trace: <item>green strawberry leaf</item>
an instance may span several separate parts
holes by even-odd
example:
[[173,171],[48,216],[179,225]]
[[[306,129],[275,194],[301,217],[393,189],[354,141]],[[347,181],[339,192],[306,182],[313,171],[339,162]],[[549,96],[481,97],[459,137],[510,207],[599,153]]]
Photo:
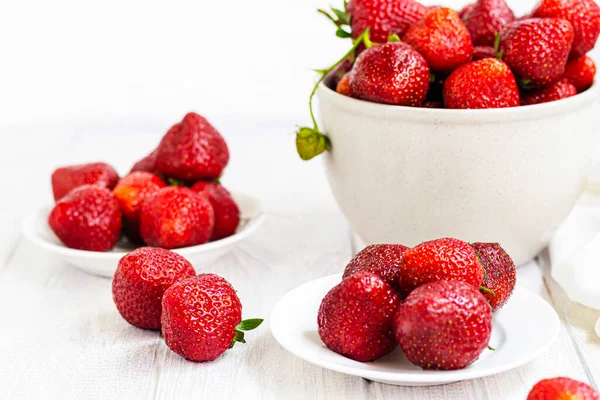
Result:
[[351,36],[351,34],[342,28],[340,28],[342,27],[338,28],[336,32],[336,36],[340,38],[350,38]]
[[496,293],[492,290],[484,286],[480,286],[480,290],[487,293],[491,294],[492,296],[496,296]]
[[487,348],[492,351],[496,351],[496,349],[488,345]]
[[397,34],[393,33],[391,34],[390,34],[388,38],[388,42],[400,42],[401,40]]
[[185,183],[182,181],[169,177],[167,180],[168,185],[171,186],[185,186]]
[[256,319],[249,319],[241,321],[236,327],[236,330],[245,331],[249,331],[255,329],[259,326],[261,325],[264,320],[259,318],[254,318]]
[[349,25],[350,23],[350,15],[345,12],[340,10],[333,7],[331,7],[332,12],[336,15],[338,19],[338,23],[342,25]]

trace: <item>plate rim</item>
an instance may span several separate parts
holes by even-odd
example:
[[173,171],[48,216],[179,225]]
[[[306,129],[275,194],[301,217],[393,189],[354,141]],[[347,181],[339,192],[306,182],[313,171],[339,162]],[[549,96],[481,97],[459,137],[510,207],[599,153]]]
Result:
[[309,281],[289,291],[277,302],[270,315],[270,327],[274,338],[286,351],[303,360],[319,367],[349,375],[361,377],[369,380],[391,384],[407,386],[437,385],[488,377],[517,368],[530,362],[548,350],[551,345],[555,343],[560,333],[561,327],[560,317],[554,308],[540,296],[529,290],[518,286],[514,288],[516,293],[533,298],[552,311],[552,324],[555,328],[551,338],[527,357],[511,362],[505,363],[495,367],[489,367],[484,370],[476,369],[467,369],[448,371],[427,371],[423,374],[406,374],[401,372],[379,371],[371,371],[343,365],[327,361],[305,357],[297,349],[286,347],[286,340],[282,339],[284,335],[280,331],[278,325],[273,323],[282,311],[284,300],[293,293],[318,282],[336,279],[341,280],[342,274],[338,273]]

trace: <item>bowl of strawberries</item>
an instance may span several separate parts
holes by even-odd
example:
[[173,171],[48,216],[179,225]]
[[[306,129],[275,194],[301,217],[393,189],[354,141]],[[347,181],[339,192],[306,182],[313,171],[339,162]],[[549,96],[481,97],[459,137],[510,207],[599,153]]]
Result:
[[264,217],[260,202],[254,197],[239,193],[230,193],[219,180],[229,160],[229,151],[224,138],[205,118],[195,113],[188,113],[183,120],[169,129],[154,152],[134,165],[129,173],[121,178],[111,165],[99,162],[61,167],[52,173],[52,185],[55,202],[53,206],[41,208],[24,221],[24,233],[31,242],[55,255],[59,259],[96,275],[112,277],[120,259],[134,248],[144,246],[169,249],[189,259],[198,268],[209,265],[257,229]]
[[519,265],[531,259],[543,249],[583,191],[595,146],[599,85],[595,80],[596,66],[587,54],[594,46],[600,33],[600,7],[592,0],[541,0],[528,15],[518,19],[504,1],[479,0],[459,12],[445,7],[426,7],[413,0],[391,0],[387,1],[354,0],[328,17],[336,23],[338,36],[352,38],[352,48],[331,67],[323,70],[312,95],[318,95],[321,125],[317,124],[310,102],[314,126],[299,129],[296,140],[298,152],[305,161],[325,151],[324,164],[332,192],[354,230],[367,243],[403,242],[412,246],[431,237],[453,236],[473,240],[501,242]]

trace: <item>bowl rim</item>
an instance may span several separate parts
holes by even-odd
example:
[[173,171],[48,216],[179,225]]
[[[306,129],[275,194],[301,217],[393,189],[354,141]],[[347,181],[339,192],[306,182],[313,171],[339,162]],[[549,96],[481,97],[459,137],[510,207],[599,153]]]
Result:
[[529,120],[559,115],[593,106],[600,96],[600,83],[597,78],[589,89],[572,97],[552,102],[507,108],[481,109],[437,109],[403,106],[376,103],[354,98],[337,93],[323,82],[319,83],[318,94],[321,110],[323,102],[335,105],[335,107],[348,112],[365,116],[411,120],[433,123],[437,124],[447,122],[456,124],[483,123]]

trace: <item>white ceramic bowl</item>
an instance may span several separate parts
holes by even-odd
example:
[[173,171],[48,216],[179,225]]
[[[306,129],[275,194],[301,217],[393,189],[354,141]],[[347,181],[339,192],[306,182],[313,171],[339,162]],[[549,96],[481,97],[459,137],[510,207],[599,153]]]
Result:
[[376,104],[343,96],[323,85],[318,90],[322,128],[332,141],[332,150],[325,155],[324,164],[331,188],[339,206],[358,235],[367,243],[401,243],[411,246],[427,240],[450,236],[469,241],[491,241],[501,243],[519,265],[531,259],[546,246],[554,232],[571,210],[584,188],[594,149],[600,111],[597,103],[600,86],[597,81],[591,89],[575,97],[551,103],[506,109],[472,110],[455,110],[415,108]]
[[[96,252],[72,249],[65,246],[48,226],[47,219],[52,207],[45,207],[31,215],[23,222],[23,230],[26,238],[39,247],[47,251],[62,261],[95,275],[112,278],[120,259],[133,249],[117,245],[111,252]],[[194,266],[197,271],[201,272],[204,267],[208,267],[221,256],[232,250],[235,245],[252,234],[261,224],[264,219],[264,213],[260,202],[254,197],[237,193],[231,193],[240,208],[241,216],[241,221],[237,231],[234,235],[220,240],[200,245],[172,250],[188,259]]]

